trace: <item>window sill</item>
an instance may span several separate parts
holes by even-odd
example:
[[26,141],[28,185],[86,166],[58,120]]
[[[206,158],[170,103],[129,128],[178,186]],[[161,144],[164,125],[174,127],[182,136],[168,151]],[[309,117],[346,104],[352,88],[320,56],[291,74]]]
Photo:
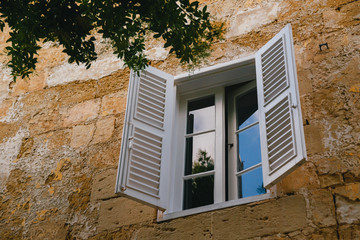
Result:
[[228,201],[214,204],[196,208],[181,211],[170,213],[165,214],[161,211],[158,211],[157,218],[157,222],[159,223],[177,218],[188,216],[201,213],[217,210],[235,206],[243,205],[246,204],[260,201],[276,197],[274,193],[268,193],[264,194],[245,198]]

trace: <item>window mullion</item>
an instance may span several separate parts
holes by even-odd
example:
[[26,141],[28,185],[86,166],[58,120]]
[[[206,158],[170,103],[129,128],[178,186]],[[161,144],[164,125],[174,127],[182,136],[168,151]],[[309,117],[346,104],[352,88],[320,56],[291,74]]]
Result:
[[215,175],[214,180],[215,178],[214,189],[214,203],[224,202],[226,198],[225,193],[225,148],[224,150],[225,142],[225,88],[217,88],[215,94],[215,129],[216,127],[215,136]]

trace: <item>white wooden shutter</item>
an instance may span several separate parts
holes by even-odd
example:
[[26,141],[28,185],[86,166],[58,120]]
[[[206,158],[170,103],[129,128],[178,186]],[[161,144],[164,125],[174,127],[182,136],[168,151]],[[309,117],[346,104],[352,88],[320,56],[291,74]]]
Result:
[[299,96],[296,69],[291,28],[289,24],[255,54],[256,66],[258,97],[261,144],[264,186],[268,188],[295,169],[296,167],[304,162],[306,158],[306,154]]
[[116,188],[116,192],[154,207],[165,210],[167,203],[168,195],[171,140],[171,136],[175,95],[173,80],[173,76],[151,67],[149,67],[140,72],[140,76],[132,71],[130,78],[127,103],[118,171]]

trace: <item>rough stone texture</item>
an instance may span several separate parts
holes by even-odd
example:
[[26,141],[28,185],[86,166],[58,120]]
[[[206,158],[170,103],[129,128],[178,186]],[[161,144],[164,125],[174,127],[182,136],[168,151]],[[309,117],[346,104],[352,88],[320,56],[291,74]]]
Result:
[[90,201],[94,201],[102,199],[107,199],[113,197],[115,197],[115,186],[117,170],[112,168],[113,169],[107,169],[95,175],[94,174],[92,186],[91,196]]
[[88,125],[80,125],[73,127],[72,134],[71,142],[70,146],[74,148],[76,148],[88,145],[92,139],[94,132],[95,127],[94,124],[90,124]]
[[359,224],[360,222],[360,202],[358,201],[354,201],[338,196],[336,198],[336,209],[339,223],[345,223],[350,224],[355,223]]
[[339,236],[341,240],[354,239],[360,239],[360,225],[342,225],[344,226],[340,226],[339,232]]
[[309,207],[311,211],[311,218],[314,224],[321,227],[326,227],[336,225],[335,210],[334,202],[333,199],[333,195],[327,190],[315,190],[310,193],[309,198],[310,205]]
[[[300,196],[292,196],[290,197],[285,197],[278,200],[274,200],[261,204],[253,206],[247,206],[229,209],[213,213],[213,220],[214,224],[213,229],[213,234],[215,238],[233,239],[237,238],[242,239],[270,234],[290,232],[301,229],[307,225],[306,210],[306,204],[304,198]],[[236,228],[231,227],[233,223],[239,223]]]
[[118,198],[112,199],[101,202],[99,222],[97,230],[100,232],[106,230],[112,231],[122,226],[145,222],[153,221],[156,217],[156,213],[155,209],[125,198],[120,197]]
[[91,100],[77,104],[69,109],[66,113],[63,122],[63,126],[65,127],[75,125],[95,119],[98,113],[100,106],[100,101],[96,100]]
[[[294,45],[307,153],[307,162],[277,184],[275,189],[276,199],[183,217],[160,223],[155,223],[155,210],[115,195],[114,190],[130,72],[111,52],[108,42],[97,35],[96,49],[100,59],[87,71],[84,67],[66,63],[68,58],[57,43],[46,43],[39,53],[37,69],[28,79],[19,79],[13,83],[6,62],[9,58],[3,53],[9,33],[7,26],[0,36],[0,239],[230,239],[334,239],[360,239],[360,124],[360,63],[360,0],[299,1],[287,0],[200,0],[206,3],[214,19],[219,22],[224,22],[228,30],[221,41],[214,44],[212,53],[201,66],[210,66],[253,54],[289,22],[293,26]],[[174,75],[187,71],[174,56],[168,54],[168,49],[162,49],[160,41],[148,38],[146,50],[153,66]],[[320,51],[319,44],[327,42],[330,48]]]
[[110,117],[108,118],[102,119],[97,121],[96,124],[96,128],[95,132],[92,143],[97,143],[104,142],[110,139],[112,135],[114,130],[115,118],[116,117]]

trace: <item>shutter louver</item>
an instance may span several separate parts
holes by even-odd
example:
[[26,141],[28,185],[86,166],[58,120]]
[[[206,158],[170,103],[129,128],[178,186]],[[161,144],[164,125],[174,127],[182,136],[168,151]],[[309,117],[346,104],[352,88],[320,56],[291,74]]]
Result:
[[142,72],[139,81],[139,87],[137,99],[137,104],[135,116],[138,120],[143,121],[153,126],[158,128],[163,129],[163,126],[165,107],[166,79],[160,77],[147,72]]
[[288,82],[288,78],[286,72],[285,58],[284,43],[283,38],[280,38],[274,45],[262,54],[261,59],[263,68],[262,69],[264,89],[264,102],[266,106],[269,102],[277,96],[289,86]]
[[132,73],[129,85],[128,97],[122,143],[120,154],[116,192],[154,207],[164,210],[166,207],[168,196],[168,179],[167,175],[169,172],[172,122],[175,96],[173,82],[173,76],[160,71],[152,67],[148,67],[140,73],[140,77],[136,73]]
[[287,96],[283,99],[270,110],[265,113],[267,144],[268,149],[269,163],[270,173],[280,167],[285,163],[294,157],[296,153],[296,149],[294,143],[294,136],[291,116],[290,101],[289,96]]
[[301,164],[305,161],[306,155],[299,97],[297,82],[296,70],[292,40],[291,26],[288,24],[285,28],[256,53],[256,65],[259,109],[260,115],[259,119],[260,127],[262,155],[264,186],[268,188],[292,171],[296,166]]
[[128,186],[133,187],[143,192],[154,196],[158,198],[159,190],[160,177],[161,161],[161,157],[162,137],[157,136],[153,134],[138,128],[134,128],[134,138],[132,146],[132,150],[130,156],[130,172],[128,180]]

